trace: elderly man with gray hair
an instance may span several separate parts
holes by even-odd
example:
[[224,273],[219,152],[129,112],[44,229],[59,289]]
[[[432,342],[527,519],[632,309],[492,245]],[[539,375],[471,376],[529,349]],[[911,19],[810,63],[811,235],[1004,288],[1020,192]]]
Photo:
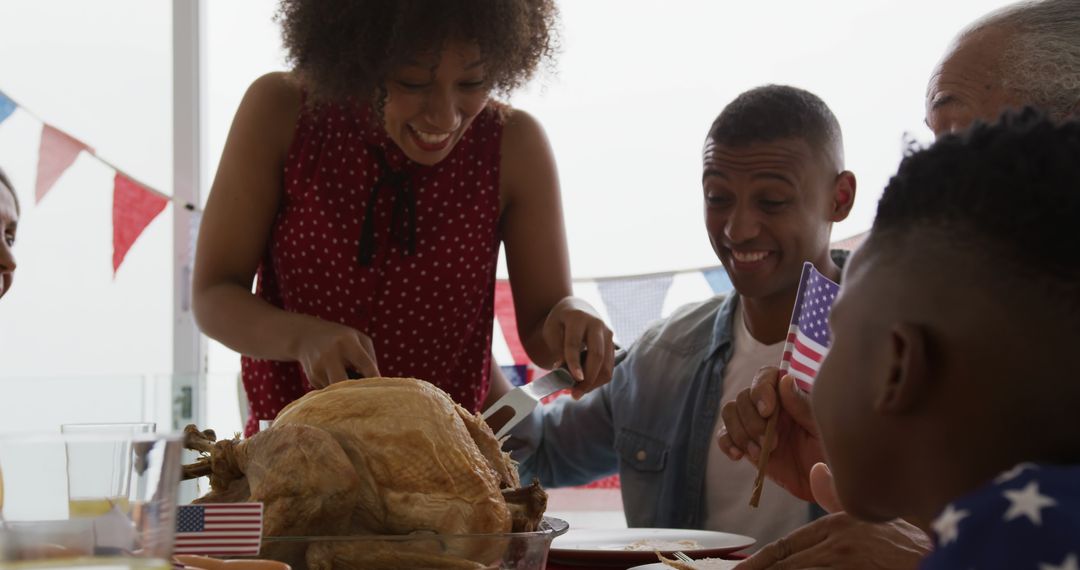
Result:
[[975,120],[993,121],[1007,108],[1036,107],[1055,119],[1080,118],[1080,0],[1043,0],[1019,2],[991,13],[975,22],[959,34],[930,78],[926,100],[926,123],[936,135],[965,129]]
[[[926,95],[926,125],[938,136],[963,130],[978,120],[994,122],[1005,109],[1034,106],[1056,120],[1080,119],[1080,0],[1038,0],[1018,2],[986,15],[959,33],[931,76]],[[779,407],[781,418],[777,440],[785,442],[773,450],[767,468],[768,476],[786,489],[807,489],[807,480],[814,500],[831,512],[841,509],[827,469],[816,468],[811,476],[810,467],[825,460],[807,396],[789,383],[779,383],[774,370],[763,369],[748,388],[722,410],[725,427],[717,436],[721,450],[731,458],[750,457],[749,444],[760,441],[767,418]],[[881,524],[863,523],[841,512],[833,512],[770,544],[738,566],[738,570],[794,570],[808,568],[861,569],[914,569],[932,546],[924,531],[930,521],[916,521],[922,529],[902,520]]]

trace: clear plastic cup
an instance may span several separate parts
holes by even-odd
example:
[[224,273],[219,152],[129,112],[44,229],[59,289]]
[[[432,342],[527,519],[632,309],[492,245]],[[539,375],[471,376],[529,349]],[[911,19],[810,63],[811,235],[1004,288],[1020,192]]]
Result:
[[106,513],[115,507],[126,513],[130,510],[131,494],[139,491],[132,488],[132,464],[135,459],[130,438],[139,435],[154,433],[156,425],[149,422],[129,423],[104,423],[62,424],[61,433],[71,435],[105,435],[104,440],[74,441],[66,444],[69,512],[71,517],[96,517]]
[[[0,436],[0,570],[31,568],[96,568],[169,569],[175,528],[177,488],[181,471],[181,436],[125,431],[107,431],[99,433],[75,433],[67,430],[62,434],[24,434]],[[124,450],[125,455],[116,461],[89,464],[72,473],[73,477],[126,482],[127,492],[106,502],[109,510],[95,515],[71,511],[69,499],[69,461],[72,451],[82,449]]]

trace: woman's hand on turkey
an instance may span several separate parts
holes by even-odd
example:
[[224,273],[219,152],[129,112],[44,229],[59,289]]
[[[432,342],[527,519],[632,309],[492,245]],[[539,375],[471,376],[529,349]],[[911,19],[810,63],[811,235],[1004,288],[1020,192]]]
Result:
[[563,299],[552,308],[544,324],[544,339],[557,355],[556,367],[563,363],[577,382],[572,391],[572,396],[576,399],[610,381],[613,374],[615,358],[614,354],[615,348],[612,332],[599,316],[595,309],[584,300],[571,296]]
[[376,377],[380,376],[372,340],[367,335],[347,326],[312,318],[308,325],[302,328],[297,342],[296,357],[311,385],[316,388],[324,388],[330,384],[354,377]]

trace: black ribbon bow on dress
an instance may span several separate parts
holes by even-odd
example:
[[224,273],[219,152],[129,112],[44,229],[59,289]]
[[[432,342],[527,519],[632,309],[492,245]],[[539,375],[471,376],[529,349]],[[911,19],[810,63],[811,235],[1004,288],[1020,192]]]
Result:
[[359,242],[358,261],[361,266],[370,266],[377,246],[375,235],[375,209],[380,191],[385,189],[393,192],[393,207],[391,217],[391,237],[405,249],[407,255],[415,255],[416,229],[416,196],[411,184],[411,173],[405,168],[394,170],[387,160],[383,149],[378,147],[369,147],[369,152],[378,159],[379,169],[378,180],[372,189],[366,209]]

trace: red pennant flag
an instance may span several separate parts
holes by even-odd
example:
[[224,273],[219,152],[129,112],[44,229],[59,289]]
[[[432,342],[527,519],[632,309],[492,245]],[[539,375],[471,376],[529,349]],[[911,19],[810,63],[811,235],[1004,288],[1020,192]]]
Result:
[[35,193],[35,202],[40,202],[59,178],[73,163],[81,151],[93,152],[92,148],[78,140],[48,124],[44,124],[41,136]]
[[117,171],[114,180],[113,213],[113,260],[114,276],[131,247],[145,229],[166,206],[169,200],[148,190]]
[[519,337],[517,327],[512,295],[509,281],[503,280],[497,280],[495,289],[494,310],[500,327],[515,364],[528,364],[530,361]]

